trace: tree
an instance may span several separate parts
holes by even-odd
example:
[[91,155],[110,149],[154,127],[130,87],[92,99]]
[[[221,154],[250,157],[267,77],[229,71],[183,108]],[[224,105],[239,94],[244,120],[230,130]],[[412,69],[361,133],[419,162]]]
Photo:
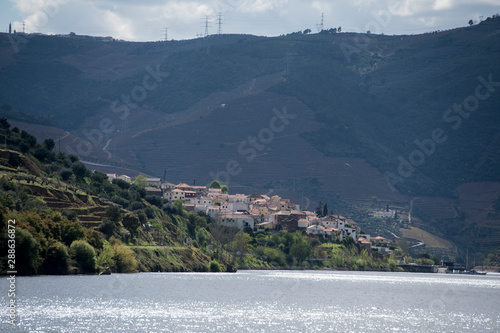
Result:
[[148,182],[146,177],[144,175],[140,174],[134,179],[133,184],[134,184],[140,188],[144,188],[148,186]]
[[340,34],[342,30],[341,26],[340,25],[337,30]]
[[229,189],[227,185],[223,185],[219,188],[221,188],[222,193],[228,193],[229,191]]
[[67,247],[63,244],[59,242],[56,242],[47,249],[47,253],[44,262],[43,261],[42,269],[45,274],[50,274],[63,275],[68,273],[70,264],[70,256]]
[[119,273],[132,273],[137,271],[138,264],[133,251],[131,249],[120,243],[116,243],[112,246],[114,254],[112,259],[115,261],[116,267],[116,271]]
[[320,201],[316,209],[316,215],[319,217],[324,216],[322,215],[323,213],[323,205],[322,201]]
[[303,31],[303,34],[307,34],[311,33],[311,29],[307,29]]
[[115,262],[113,258],[115,254],[111,245],[107,244],[103,248],[97,259],[97,263],[98,267],[102,267],[104,268],[109,267],[113,267],[115,266]]
[[123,216],[123,218],[122,222],[124,226],[132,235],[136,235],[137,234],[137,230],[140,226],[140,221],[137,215],[133,213],[128,213]]
[[470,19],[468,23],[471,27],[474,23],[472,19],[471,20]]
[[10,124],[6,118],[0,118],[0,128],[4,130],[8,130],[9,129],[11,125]]
[[231,250],[235,253],[239,252],[239,256],[241,257],[245,254],[249,252],[250,252],[251,248],[250,241],[253,239],[248,234],[242,231],[239,231],[235,236],[233,241],[231,242],[230,246]]
[[94,273],[96,268],[97,260],[95,251],[93,247],[84,240],[76,240],[71,244],[70,248],[70,252],[72,257],[75,261],[76,266],[79,268],[82,273]]
[[49,139],[44,140],[44,145],[47,150],[52,151],[55,146],[55,143],[53,139],[49,138]]
[[16,232],[15,236],[16,244],[16,269],[20,275],[29,275],[36,274],[39,265],[38,260],[38,256],[40,249],[40,245],[31,234],[30,232],[22,228],[16,227]]
[[290,250],[290,254],[297,259],[298,264],[301,265],[304,260],[311,254],[312,249],[310,245],[307,240],[301,237],[291,246]]
[[323,207],[323,211],[322,215],[325,216],[329,215],[328,214],[328,207],[326,203],[325,203]]
[[219,181],[215,180],[213,180],[210,184],[209,188],[210,186],[210,188],[221,189],[221,185]]
[[75,162],[74,164],[73,162],[72,169],[73,173],[78,180],[83,180],[87,172],[87,170],[85,166],[82,162]]
[[121,209],[116,206],[108,206],[106,209],[106,215],[111,221],[115,222],[119,222],[121,218],[122,214]]

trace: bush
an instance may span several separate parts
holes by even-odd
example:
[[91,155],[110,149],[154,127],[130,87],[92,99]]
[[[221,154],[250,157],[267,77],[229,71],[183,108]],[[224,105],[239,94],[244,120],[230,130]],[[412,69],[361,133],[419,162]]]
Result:
[[99,229],[102,233],[108,237],[112,236],[116,231],[117,230],[117,226],[116,223],[109,219],[104,219]]
[[81,240],[77,240],[72,243],[70,247],[70,251],[72,256],[75,261],[76,266],[79,268],[82,273],[94,273],[95,271],[97,261],[96,260],[96,254],[94,248],[89,244],[85,241]]
[[122,244],[115,243],[113,246],[114,255],[112,259],[115,261],[116,269],[117,273],[132,273],[137,271],[138,264],[133,251],[124,245]]
[[29,275],[36,274],[39,264],[39,260],[38,256],[40,249],[40,245],[31,234],[30,232],[22,228],[16,227],[16,266],[17,270],[20,275]]
[[221,272],[221,268],[220,264],[216,261],[211,261],[209,267],[210,272]]
[[57,242],[49,247],[47,250],[47,254],[42,266],[42,269],[45,274],[53,274],[60,275],[67,274],[69,269],[70,263],[70,256],[68,252],[67,248],[63,243]]

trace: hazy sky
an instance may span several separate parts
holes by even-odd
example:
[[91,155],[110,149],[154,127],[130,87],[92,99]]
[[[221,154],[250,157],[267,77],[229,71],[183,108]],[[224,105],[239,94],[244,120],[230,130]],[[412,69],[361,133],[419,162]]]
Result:
[[324,12],[324,29],[341,26],[343,31],[364,32],[369,30],[373,33],[396,34],[416,34],[431,31],[448,29],[466,25],[470,18],[477,22],[482,15],[486,18],[500,12],[500,0],[332,0],[328,1],[314,0],[211,0],[204,1],[186,0],[143,0],[139,1],[127,0],[0,0],[0,31],[7,31],[9,22],[13,22],[13,28],[21,32],[24,20],[26,32],[39,32],[49,34],[66,34],[70,32],[81,34],[100,36],[112,36],[116,38],[134,41],[153,41],[165,39],[165,28],[168,28],[168,39],[190,39],[205,33],[205,17],[209,18],[208,34],[218,33],[218,12],[222,13],[222,33],[244,33],[258,35],[275,36],[309,28],[316,33]]

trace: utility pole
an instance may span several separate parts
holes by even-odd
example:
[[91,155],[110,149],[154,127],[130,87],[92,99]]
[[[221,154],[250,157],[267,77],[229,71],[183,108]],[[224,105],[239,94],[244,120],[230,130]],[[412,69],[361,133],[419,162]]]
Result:
[[222,14],[220,11],[218,14],[218,35],[221,35],[222,31],[221,27],[222,25]]
[[25,32],[25,21],[23,21],[23,35]]

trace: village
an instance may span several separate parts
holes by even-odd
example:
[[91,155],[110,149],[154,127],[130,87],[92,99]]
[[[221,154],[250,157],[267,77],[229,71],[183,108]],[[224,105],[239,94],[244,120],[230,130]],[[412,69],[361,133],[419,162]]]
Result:
[[[373,237],[368,234],[360,234],[361,230],[357,223],[351,219],[339,215],[331,214],[319,217],[316,212],[301,209],[299,205],[277,195],[271,196],[256,194],[228,194],[224,189],[204,186],[189,185],[185,183],[174,184],[169,182],[162,182],[162,178],[146,178],[148,184],[145,188],[147,194],[165,198],[171,202],[182,201],[187,211],[202,211],[222,225],[244,231],[249,230],[259,232],[270,230],[277,232],[287,232],[302,231],[309,236],[321,238],[333,242],[343,241],[348,236],[370,252],[374,250],[381,254],[391,254],[391,240],[380,236]],[[132,181],[131,177],[125,175],[107,174],[109,180],[120,179],[128,182]],[[394,211],[382,211],[374,212],[374,216],[385,217],[393,217]]]

